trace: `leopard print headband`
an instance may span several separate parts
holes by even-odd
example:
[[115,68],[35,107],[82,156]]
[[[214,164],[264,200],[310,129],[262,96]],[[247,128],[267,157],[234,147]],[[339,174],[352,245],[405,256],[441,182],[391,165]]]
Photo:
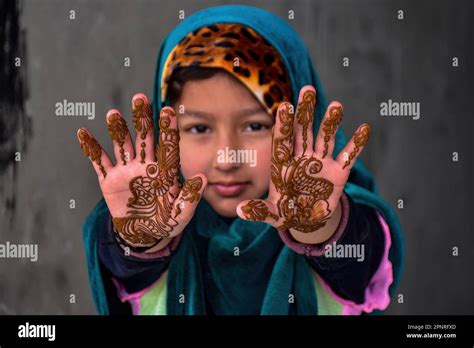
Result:
[[200,28],[190,33],[179,42],[167,57],[162,75],[161,88],[161,99],[165,101],[169,81],[173,72],[178,68],[191,67],[210,67],[221,68],[230,73],[244,84],[255,96],[269,114],[275,116],[279,103],[286,101],[292,102],[291,84],[284,63],[277,51],[262,37],[252,29],[239,24],[216,24]]

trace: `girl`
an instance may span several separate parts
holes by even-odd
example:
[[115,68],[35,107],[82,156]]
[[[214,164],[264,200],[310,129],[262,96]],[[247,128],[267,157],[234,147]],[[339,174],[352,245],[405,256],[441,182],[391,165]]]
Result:
[[135,144],[119,110],[110,110],[106,116],[109,133],[114,142],[115,165],[88,131],[83,128],[78,131],[79,144],[94,166],[104,198],[86,219],[84,233],[91,288],[98,312],[102,314],[130,313],[137,314],[299,314],[361,314],[386,309],[399,279],[403,256],[402,232],[395,213],[378,195],[372,176],[357,158],[370,137],[370,125],[362,124],[348,142],[338,127],[343,117],[342,105],[338,102],[326,103],[322,89],[302,40],[284,21],[263,10],[246,6],[229,5],[206,9],[187,18],[166,38],[159,52],[152,108],[146,96],[137,93],[132,100],[132,119],[137,133]]

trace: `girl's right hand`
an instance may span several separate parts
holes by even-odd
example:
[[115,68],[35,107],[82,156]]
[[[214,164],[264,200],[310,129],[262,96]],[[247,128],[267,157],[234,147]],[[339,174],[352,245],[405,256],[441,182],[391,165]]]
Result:
[[117,109],[111,109],[106,116],[108,130],[114,144],[114,151],[117,162],[114,166],[110,159],[88,130],[84,128],[78,130],[77,135],[83,152],[91,161],[96,172],[103,195],[113,219],[114,226],[121,238],[134,247],[148,247],[153,249],[161,239],[174,237],[182,232],[191,219],[207,184],[207,178],[202,173],[185,181],[182,186],[179,182],[179,134],[175,111],[170,107],[165,107],[161,110],[159,120],[160,132],[155,154],[153,117],[151,107],[147,97],[143,94],[136,94],[132,99],[132,118],[137,134],[134,146],[126,123]]

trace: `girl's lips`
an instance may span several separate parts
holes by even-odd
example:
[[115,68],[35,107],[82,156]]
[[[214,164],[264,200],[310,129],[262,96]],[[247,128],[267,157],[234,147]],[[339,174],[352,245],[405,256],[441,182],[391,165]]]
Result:
[[248,183],[235,183],[227,184],[217,183],[213,183],[215,184],[211,184],[211,185],[218,194],[223,197],[230,197],[237,196],[243,192],[246,188],[248,185]]

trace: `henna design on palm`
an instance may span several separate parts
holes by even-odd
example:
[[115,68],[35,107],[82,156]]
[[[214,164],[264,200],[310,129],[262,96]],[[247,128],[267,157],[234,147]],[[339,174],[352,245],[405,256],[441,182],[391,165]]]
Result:
[[316,176],[321,170],[323,166],[322,162],[314,157],[306,155],[308,144],[307,131],[314,114],[315,96],[314,91],[306,91],[303,96],[302,101],[298,104],[296,116],[298,123],[303,126],[303,155],[294,157],[292,152],[294,135],[293,128],[294,116],[291,112],[291,105],[287,104],[285,109],[280,112],[280,132],[282,136],[275,138],[273,142],[272,165],[272,182],[280,196],[277,203],[278,215],[283,218],[283,223],[278,227],[286,230],[291,228],[304,233],[313,232],[324,226],[327,219],[331,212],[327,201],[333,190],[333,184],[327,180]]
[[[153,137],[154,131],[152,110],[147,98],[142,94],[136,94],[132,101],[133,114],[132,119],[138,134],[134,152],[132,141],[125,121],[117,110],[111,109],[106,116],[109,135],[115,143],[114,150],[118,163],[114,166],[99,144],[85,128],[80,129],[77,135],[85,155],[90,158],[99,177],[99,182],[111,215],[115,229],[121,239],[134,247],[144,247],[151,252],[161,239],[173,237],[182,232],[189,221],[207,183],[206,177],[200,174],[185,181],[183,186],[179,182],[179,134],[175,111],[168,106],[161,110],[159,121],[160,130],[157,147],[153,146],[154,141]],[[125,150],[131,154],[131,161],[125,159]],[[188,206],[184,209],[184,202],[189,202]],[[176,204],[178,200],[183,204]]]
[[[312,127],[316,102],[316,94],[314,88],[308,86],[301,90],[295,115],[292,105],[286,102],[281,104],[278,109],[276,122],[273,128],[271,171],[271,181],[268,198],[264,200],[251,200],[242,202],[237,210],[242,218],[252,221],[264,221],[278,229],[304,233],[310,233],[315,232],[326,226],[339,200],[350,172],[351,161],[359,154],[362,147],[366,145],[370,134],[370,127],[366,124],[361,125],[351,140],[339,154],[336,159],[331,158],[335,143],[335,135],[343,117],[342,106],[336,102],[331,103],[328,108],[319,128],[318,136],[313,149],[313,138]],[[352,153],[347,161],[343,157],[346,152]]]
[[[171,187],[177,183],[179,166],[179,132],[175,129],[170,129],[170,116],[175,117],[174,111],[168,110],[161,115],[159,122],[160,128],[159,142],[156,151],[158,162],[154,164],[147,165],[146,176],[135,177],[130,183],[130,191],[132,195],[127,205],[130,209],[127,213],[127,217],[117,217],[113,219],[116,228],[124,239],[135,244],[152,244],[155,238],[161,238],[168,237],[173,230],[178,224],[176,218],[182,211],[177,209],[176,215],[172,217],[173,202],[175,198],[170,192]],[[202,186],[201,178],[196,178],[190,183],[185,183],[185,199],[194,201],[200,199],[199,191]],[[151,109],[145,108],[150,113]]]

